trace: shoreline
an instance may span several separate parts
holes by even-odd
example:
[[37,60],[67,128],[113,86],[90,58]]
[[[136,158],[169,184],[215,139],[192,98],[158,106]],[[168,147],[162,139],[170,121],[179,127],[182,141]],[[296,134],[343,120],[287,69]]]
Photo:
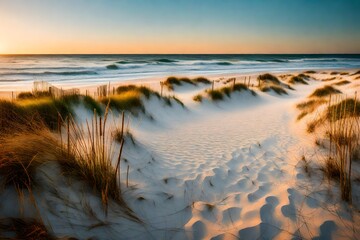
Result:
[[[289,74],[294,75],[302,73],[306,71],[312,70],[318,72],[314,74],[319,74],[319,72],[343,71],[350,72],[355,72],[360,69],[354,68],[328,68],[326,69],[308,69],[288,71],[260,71],[247,74],[245,73],[229,73],[207,74],[198,75],[196,74],[187,74],[169,75],[165,77],[149,77],[133,79],[122,81],[115,81],[102,84],[81,85],[69,87],[63,87],[64,90],[76,88],[80,90],[80,94],[84,94],[85,96],[87,90],[92,97],[95,91],[96,92],[97,87],[110,84],[111,88],[113,86],[129,85],[132,84],[139,85],[143,85],[151,88],[155,90],[160,90],[160,82],[166,80],[166,78],[171,76],[182,77],[190,77],[188,78],[198,77],[202,76],[216,81],[225,78],[235,78],[241,82],[241,78],[247,77],[246,78],[250,77],[251,81],[257,78],[258,75],[262,74],[269,73],[277,75],[285,75]],[[20,90],[8,91],[0,91],[0,99],[13,99],[18,94],[22,92],[32,91],[32,89],[24,88]],[[55,88],[58,85],[54,84]]]

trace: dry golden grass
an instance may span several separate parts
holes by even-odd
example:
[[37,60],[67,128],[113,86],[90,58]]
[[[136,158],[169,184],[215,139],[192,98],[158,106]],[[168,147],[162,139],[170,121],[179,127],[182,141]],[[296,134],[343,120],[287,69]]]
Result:
[[352,83],[351,82],[347,80],[344,80],[340,81],[336,83],[333,84],[339,86],[340,86],[348,84]]
[[269,84],[265,85],[261,85],[259,89],[261,89],[259,90],[263,92],[267,92],[274,91],[276,94],[281,95],[286,95],[288,94],[286,90],[281,87],[277,85]]
[[109,106],[113,109],[115,109],[120,112],[126,110],[124,111],[129,111],[135,113],[140,110],[143,111],[145,110],[141,97],[141,93],[139,91],[133,90],[128,90],[130,91],[126,91],[119,93],[121,94],[114,95],[107,97],[101,99],[100,101],[104,104],[109,104]]
[[193,99],[194,101],[198,102],[202,102],[203,98],[204,97],[200,94],[198,94],[194,96]]
[[289,81],[290,84],[303,84],[307,85],[309,84],[305,81],[305,77],[298,75],[299,76],[295,76],[291,77],[291,79]]
[[296,106],[300,111],[301,109],[301,113],[298,115],[297,120],[299,120],[306,116],[308,114],[312,113],[320,106],[326,103],[328,101],[324,99],[313,99],[297,104]]
[[327,85],[327,86],[322,87],[315,90],[310,96],[311,97],[317,97],[321,98],[322,97],[326,97],[334,94],[338,94],[342,92],[341,91],[331,86]]
[[1,184],[5,187],[12,186],[19,190],[32,188],[35,183],[36,185],[35,179],[36,169],[45,163],[52,161],[62,162],[67,160],[67,157],[60,145],[49,130],[45,128],[40,128],[35,131],[18,132],[10,135],[4,135],[0,136],[0,174],[2,178]]
[[209,84],[212,82],[206,78],[202,77],[199,77],[192,79],[186,77],[180,78],[172,76],[170,77],[169,77],[164,81],[164,85],[170,90],[174,90],[174,86],[180,86],[184,84],[196,85],[200,83],[205,84]]
[[326,131],[325,139],[326,137],[329,141],[328,148],[328,156],[322,169],[328,178],[340,181],[341,197],[344,201],[351,202],[353,197],[351,196],[352,190],[352,180],[351,176],[352,172],[352,163],[360,158],[360,101],[357,100],[357,96],[356,93],[354,98],[347,98],[343,96],[335,95],[329,97],[329,105],[323,115],[318,115],[314,120],[308,124],[308,132],[313,132],[320,122]]
[[[50,162],[54,162],[58,164],[62,173],[65,177],[77,179],[88,185],[98,194],[101,199],[106,213],[110,199],[114,201],[123,209],[124,215],[135,221],[140,221],[133,213],[122,198],[119,176],[119,171],[123,142],[117,151],[113,148],[113,139],[111,135],[105,134],[112,131],[107,127],[108,107],[103,118],[98,116],[95,111],[94,117],[85,127],[79,126],[72,117],[68,117],[63,123],[61,120],[58,130],[64,132],[65,127],[66,138],[62,139],[64,134],[60,134],[58,138],[45,125],[41,125],[36,122],[32,123],[34,126],[15,133],[0,134],[0,166],[1,184],[3,188],[14,187],[18,192],[20,197],[22,191],[27,190],[32,191],[32,188],[37,185],[36,176],[37,169],[44,164]],[[112,160],[116,153],[118,161],[116,166],[112,166]]]

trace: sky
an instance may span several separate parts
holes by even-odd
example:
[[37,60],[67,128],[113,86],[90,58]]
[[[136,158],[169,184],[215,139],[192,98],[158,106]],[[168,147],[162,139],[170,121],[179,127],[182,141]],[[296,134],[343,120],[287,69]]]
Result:
[[256,53],[360,53],[360,0],[0,0],[0,54],[156,54],[237,53],[251,54]]

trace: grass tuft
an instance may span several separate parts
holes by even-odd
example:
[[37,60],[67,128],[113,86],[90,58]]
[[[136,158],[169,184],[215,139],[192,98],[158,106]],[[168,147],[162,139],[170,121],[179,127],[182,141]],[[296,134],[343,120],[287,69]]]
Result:
[[349,99],[342,100],[342,101],[336,104],[329,106],[327,110],[327,118],[331,121],[335,121],[339,120],[343,118],[354,117],[359,117],[360,115],[360,101],[353,98],[349,98]]
[[103,114],[103,110],[100,105],[96,100],[89,96],[84,96],[83,98],[83,102],[85,107],[93,112],[95,109],[96,111],[99,115],[101,115]]
[[123,111],[129,111],[135,114],[138,110],[145,111],[145,107],[144,106],[141,98],[141,94],[137,91],[126,91],[126,92],[116,95],[114,95],[107,97],[101,99],[101,102],[106,105],[109,104],[110,107],[120,112]]
[[165,87],[166,85],[169,90],[174,90],[174,87],[175,85],[180,86],[184,84],[196,85],[200,83],[205,84],[209,84],[212,82],[206,78],[202,77],[198,77],[193,79],[187,78],[186,77],[180,78],[172,76],[170,77],[168,77],[164,83]]
[[293,76],[289,81],[289,83],[294,84],[303,84],[308,85],[308,84],[304,79],[304,78],[299,75],[297,76]]
[[328,86],[325,86],[321,88],[316,89],[310,96],[311,97],[325,97],[330,95],[335,94],[341,93],[341,91],[331,86],[327,85]]
[[258,76],[258,80],[260,80],[264,82],[269,82],[277,85],[281,84],[281,83],[277,77],[271,74],[267,73],[265,74],[263,74]]
[[215,101],[222,100],[223,100],[224,96],[223,95],[223,91],[217,90],[208,90],[207,93],[211,100]]
[[45,163],[52,161],[66,161],[66,155],[62,150],[60,145],[49,131],[45,128],[35,131],[23,132],[10,135],[0,136],[0,174],[2,177],[2,182],[3,187],[7,187],[12,186],[19,191],[25,189],[30,189],[36,184],[35,179],[36,169]]
[[343,80],[341,81],[340,81],[334,84],[335,85],[340,86],[345,85],[351,83],[351,82],[347,80]]
[[270,86],[261,86],[260,89],[262,92],[268,92],[272,90],[273,91],[279,95],[283,95],[283,94],[287,95],[288,94],[287,91],[282,88],[283,87],[272,85],[268,85]]
[[200,94],[198,94],[194,96],[193,99],[194,101],[198,102],[202,102],[203,98],[204,97]]
[[120,95],[121,94],[129,92],[137,92],[142,94],[143,95],[148,99],[150,99],[151,96],[155,96],[158,98],[160,98],[160,94],[145,86],[127,85],[123,86],[119,86],[116,90],[116,93]]

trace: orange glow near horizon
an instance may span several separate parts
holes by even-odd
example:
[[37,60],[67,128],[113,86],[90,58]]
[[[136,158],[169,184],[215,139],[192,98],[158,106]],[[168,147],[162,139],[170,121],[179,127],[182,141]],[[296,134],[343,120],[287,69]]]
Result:
[[[227,2],[215,1],[193,1],[185,0],[180,3],[159,0],[157,4],[142,0],[132,1],[115,1],[111,0],[97,1],[92,0],[84,1],[76,1],[34,0],[30,2],[22,0],[0,0],[0,54],[162,54],[181,54],[212,53],[216,54],[297,53],[360,53],[360,37],[359,24],[354,21],[354,15],[348,14],[338,15],[339,6],[327,3],[329,10],[336,14],[316,10],[319,3],[293,3],[288,6],[276,6],[272,3],[265,1],[257,3],[242,1],[231,1]],[[307,11],[306,18],[300,19],[290,11],[289,7],[298,12],[300,7]],[[355,2],[340,4],[344,12],[356,10]]]

